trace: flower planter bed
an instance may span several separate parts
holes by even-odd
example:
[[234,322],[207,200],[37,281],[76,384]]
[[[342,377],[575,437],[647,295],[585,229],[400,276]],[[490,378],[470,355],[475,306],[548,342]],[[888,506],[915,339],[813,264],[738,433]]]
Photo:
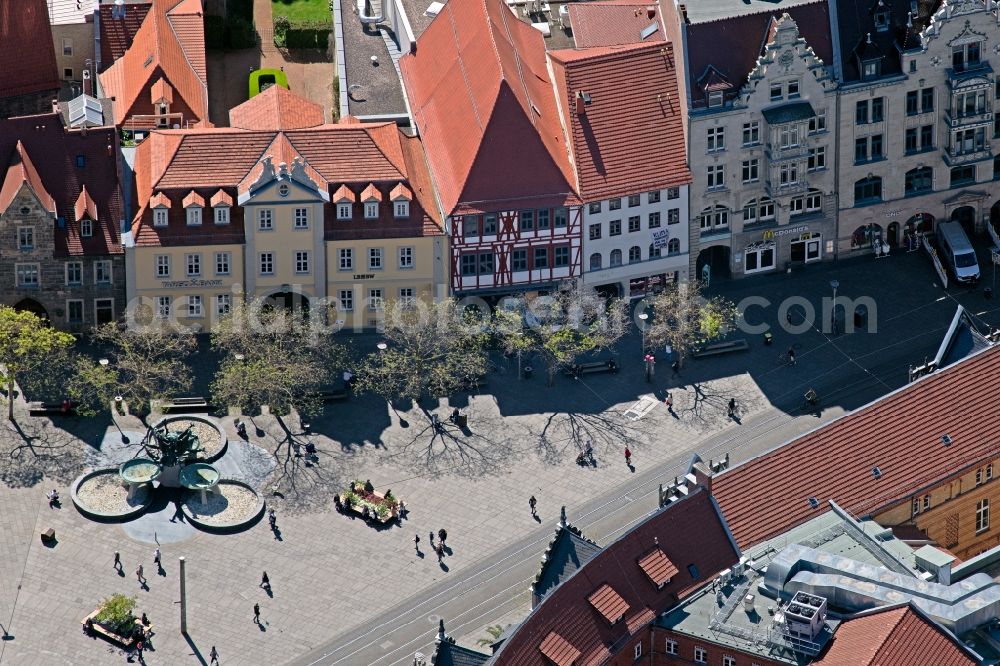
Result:
[[374,491],[370,483],[355,481],[342,498],[339,494],[335,499],[338,509],[354,513],[367,520],[384,524],[399,519],[400,501],[388,491],[385,495]]
[[[110,630],[96,622],[92,622],[92,629],[94,634],[101,637],[111,642],[122,646],[127,649],[131,649],[136,640],[135,634],[125,637]],[[81,620],[81,625],[86,626],[88,620],[92,621],[100,612],[100,607]],[[134,621],[136,626],[141,626],[147,634],[152,631],[152,625],[146,626],[141,624],[140,620],[137,617]]]

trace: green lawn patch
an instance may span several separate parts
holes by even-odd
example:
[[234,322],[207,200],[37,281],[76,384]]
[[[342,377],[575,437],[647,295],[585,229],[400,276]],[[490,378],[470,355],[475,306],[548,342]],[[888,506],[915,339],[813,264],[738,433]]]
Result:
[[293,25],[297,23],[332,22],[332,14],[330,10],[329,0],[272,0],[272,13],[274,17],[286,16]]

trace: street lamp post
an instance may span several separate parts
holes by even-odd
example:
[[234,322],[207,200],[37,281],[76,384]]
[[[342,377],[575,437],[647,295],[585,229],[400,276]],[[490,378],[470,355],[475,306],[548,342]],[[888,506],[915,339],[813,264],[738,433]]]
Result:
[[642,336],[642,353],[645,354],[646,350],[646,326],[649,316],[647,312],[642,313],[637,316],[640,320],[640,325]]
[[[117,394],[114,398],[114,409],[116,413],[121,414],[123,399],[123,395]],[[121,435],[121,440],[123,444],[129,444],[130,440],[121,429],[113,415],[112,420]],[[101,358],[98,362],[102,368],[107,368],[111,362],[106,358]]]
[[833,302],[831,310],[831,329],[834,336],[837,332],[836,307],[837,290],[839,286],[839,281],[835,279],[829,282],[833,292]]

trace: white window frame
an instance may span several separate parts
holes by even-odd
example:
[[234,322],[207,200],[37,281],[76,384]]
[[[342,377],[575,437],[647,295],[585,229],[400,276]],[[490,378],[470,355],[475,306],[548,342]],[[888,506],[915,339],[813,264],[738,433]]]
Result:
[[[812,172],[826,169],[826,146],[819,146],[810,149],[807,160],[807,171]],[[813,166],[809,167],[808,164],[808,160],[812,160]]]
[[368,309],[374,311],[381,310],[384,304],[384,295],[382,287],[376,288],[369,288],[368,291],[367,301]]
[[309,207],[296,207],[293,212],[293,229],[298,230],[309,230]]
[[402,270],[409,270],[415,267],[414,246],[404,246],[398,248],[398,267]]
[[272,231],[274,228],[274,211],[270,208],[259,208],[257,211],[257,229],[260,231]]
[[398,298],[400,303],[403,308],[412,308],[415,304],[416,300],[415,289],[411,287],[402,287],[398,289]]
[[93,237],[93,222],[89,218],[85,218],[80,221],[81,227],[81,237]]
[[311,272],[310,253],[309,251],[302,250],[298,251],[295,251],[294,260],[295,274],[308,274]]
[[160,318],[167,318],[170,316],[172,305],[172,296],[156,296],[156,316]]
[[188,277],[200,277],[202,273],[201,258],[201,253],[189,253],[185,255],[185,275]]
[[231,312],[232,302],[232,295],[227,293],[228,294],[217,294],[215,298],[215,311],[217,316],[221,317],[226,315]]
[[34,226],[18,226],[18,246],[20,250],[31,250],[35,248],[34,239]]
[[742,133],[742,146],[752,146],[760,144],[760,121],[751,121],[743,124]]
[[759,158],[750,158],[752,159],[742,161],[742,182],[745,184],[759,181]]
[[[77,261],[72,261],[70,262],[66,262],[64,271],[65,283],[68,286],[79,286],[83,284],[83,262]],[[75,267],[78,272],[79,278],[78,280],[70,280],[70,273],[71,267]]]
[[231,252],[225,251],[223,252],[218,252],[214,253],[215,275],[229,275],[231,272]]
[[724,165],[709,165],[707,168],[707,175],[708,181],[707,189],[720,189],[725,187],[725,176]]
[[402,200],[394,202],[394,217],[398,219],[401,218],[405,218],[409,217],[409,201]]
[[350,220],[352,217],[352,203],[337,203],[337,220]]
[[168,226],[169,221],[167,209],[162,207],[153,209],[153,227],[164,227]]
[[344,312],[354,312],[354,289],[343,289],[339,291],[339,309]]
[[214,208],[214,223],[217,225],[226,225],[230,223],[230,208],[227,206],[218,206]]
[[989,507],[989,498],[983,498],[976,503],[975,526],[976,535],[989,530],[990,524]]
[[735,666],[735,658],[728,655],[724,655],[722,659],[722,666]]
[[670,639],[666,639],[665,648],[665,653],[671,655],[678,655],[678,644],[676,640]]
[[[98,260],[94,262],[94,284],[113,284],[113,268],[111,260]],[[106,272],[107,276],[107,280],[100,280],[102,272]]]
[[384,266],[384,254],[382,248],[368,248],[368,270],[383,270]]
[[353,248],[338,248],[338,270],[343,271],[352,271],[354,266],[353,255]]
[[707,152],[715,152],[725,150],[725,126],[715,126],[707,128],[706,137]]
[[171,255],[155,255],[155,270],[157,279],[162,279],[169,278],[171,273]]
[[188,226],[200,226],[202,223],[202,208],[197,206],[191,206],[186,209],[186,222]]
[[634,647],[634,659],[639,659],[642,655],[642,643],[640,640]]
[[707,656],[708,654],[706,648],[698,646],[695,646],[693,651],[694,653],[694,663],[707,663]]
[[204,316],[203,297],[199,294],[197,295],[188,295],[186,300],[187,302],[187,316],[190,318],[200,318]]
[[378,202],[365,202],[364,207],[364,215],[365,219],[376,219],[379,217],[378,206]]
[[[274,258],[274,253],[269,251],[258,253],[258,271],[260,275],[274,275],[275,271]],[[265,261],[268,267],[268,270],[264,271]]]

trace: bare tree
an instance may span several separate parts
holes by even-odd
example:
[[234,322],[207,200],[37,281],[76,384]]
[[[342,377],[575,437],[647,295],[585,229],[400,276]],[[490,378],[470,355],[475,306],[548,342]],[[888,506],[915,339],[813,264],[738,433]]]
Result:
[[266,404],[274,414],[287,414],[293,409],[313,414],[322,408],[321,391],[332,381],[335,371],[346,353],[343,345],[336,344],[326,328],[298,313],[267,307],[261,299],[238,301],[212,332],[212,347],[225,356],[212,384],[213,398],[220,404],[238,407],[247,414]]
[[4,369],[3,377],[7,395],[8,409],[8,419],[14,422],[14,396],[17,383],[21,377],[40,371],[45,371],[50,358],[74,345],[74,338],[70,334],[56,330],[34,313],[19,310],[6,306],[0,306],[0,362]]
[[69,381],[70,393],[82,413],[95,413],[108,407],[116,396],[121,396],[133,412],[145,419],[150,411],[150,401],[166,398],[191,389],[192,379],[188,364],[188,358],[197,346],[195,336],[188,334],[176,334],[157,327],[142,327],[130,328],[111,322],[96,328],[92,334],[93,342],[106,356],[107,364],[83,357],[77,359],[77,370]]
[[675,285],[670,285],[660,293],[648,298],[646,302],[653,312],[646,324],[645,336],[648,345],[654,347],[664,347],[669,343],[679,360],[687,356],[698,347],[723,337],[735,327],[739,315],[737,305],[722,297],[707,298],[703,295],[704,283],[694,281]]
[[522,297],[507,299],[504,306],[494,316],[494,330],[506,352],[522,354],[530,351],[541,356],[546,361],[549,386],[553,385],[556,373],[561,369],[574,365],[581,355],[610,348],[628,331],[627,306],[622,299],[605,299],[589,288],[575,282],[563,286],[553,295],[527,299]]
[[460,308],[454,298],[440,301],[394,302],[385,305],[383,332],[386,348],[368,355],[358,370],[358,386],[389,399],[410,399],[417,401],[425,395],[443,396],[475,387],[487,368],[486,344],[488,327],[474,313]]

